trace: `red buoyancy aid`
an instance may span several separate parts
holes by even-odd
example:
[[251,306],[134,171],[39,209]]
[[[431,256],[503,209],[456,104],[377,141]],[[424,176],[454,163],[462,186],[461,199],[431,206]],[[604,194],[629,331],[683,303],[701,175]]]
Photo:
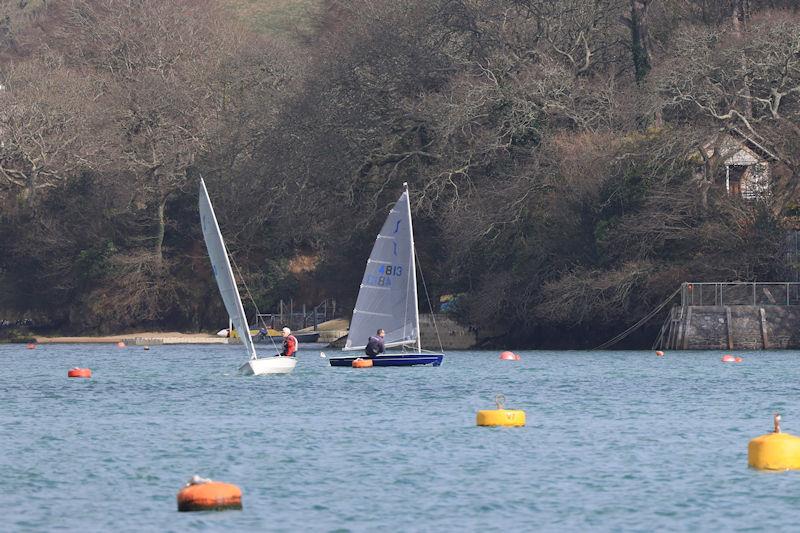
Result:
[[288,335],[284,341],[284,356],[294,356],[297,350],[298,346],[298,342],[296,338],[292,335]]

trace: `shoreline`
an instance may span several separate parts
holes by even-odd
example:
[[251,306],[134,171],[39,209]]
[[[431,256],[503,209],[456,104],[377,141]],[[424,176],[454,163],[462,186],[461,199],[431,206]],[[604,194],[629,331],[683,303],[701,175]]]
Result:
[[144,341],[148,344],[210,343],[219,344],[227,343],[228,339],[209,333],[149,332],[139,332],[100,336],[57,336],[53,337],[39,336],[32,336],[37,344],[97,344],[125,342],[127,344],[139,344],[139,341]]

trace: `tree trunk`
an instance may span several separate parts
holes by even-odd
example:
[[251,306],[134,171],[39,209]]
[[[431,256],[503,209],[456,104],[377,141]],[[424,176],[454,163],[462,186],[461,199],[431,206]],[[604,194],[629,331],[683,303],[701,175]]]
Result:
[[36,185],[38,182],[38,171],[32,170],[27,176],[27,180],[26,187],[27,191],[26,196],[26,202],[29,209],[33,209],[35,201],[36,191]]
[[708,194],[711,187],[712,183],[704,180],[700,187],[701,201],[701,206],[704,213],[708,211]]
[[738,36],[742,36],[742,32],[746,30],[750,16],[750,0],[734,0],[732,16],[732,24],[734,33]]
[[166,223],[165,210],[166,205],[169,194],[166,194],[160,199],[157,212],[158,222],[158,226],[156,238],[155,253],[155,259],[157,267],[160,269],[163,263],[163,242],[164,240]]
[[[737,37],[742,38],[745,34],[747,29],[750,16],[750,0],[735,0],[733,5],[732,22],[733,32]],[[742,78],[743,83],[741,101],[744,116],[748,118],[752,118],[752,103],[750,87],[751,82],[747,72],[746,59],[743,51],[741,58]]]
[[641,83],[652,68],[652,59],[649,48],[649,33],[647,19],[647,9],[649,0],[631,0],[631,16],[629,26],[631,30],[631,46],[636,79],[637,83]]

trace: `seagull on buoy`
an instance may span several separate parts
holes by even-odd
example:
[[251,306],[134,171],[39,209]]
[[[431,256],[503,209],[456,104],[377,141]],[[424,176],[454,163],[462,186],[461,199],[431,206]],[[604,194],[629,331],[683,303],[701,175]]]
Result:
[[779,413],[775,413],[774,416],[774,433],[781,433],[780,424],[781,416]]
[[193,475],[190,479],[186,484],[186,486],[202,484],[208,483],[212,482],[212,480],[207,478],[203,478],[197,475]]

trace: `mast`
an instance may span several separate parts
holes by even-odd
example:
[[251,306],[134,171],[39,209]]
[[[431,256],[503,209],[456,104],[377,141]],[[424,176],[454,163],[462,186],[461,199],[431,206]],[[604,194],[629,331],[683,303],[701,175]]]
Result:
[[[217,285],[229,316],[229,322],[235,324],[240,338],[251,359],[257,359],[256,351],[249,334],[249,329],[224,240],[203,179],[200,177],[200,189],[199,208],[201,216],[203,234]],[[206,215],[210,224],[206,224]]]
[[407,204],[409,227],[411,246],[411,287],[413,290],[413,301],[415,316],[415,323],[417,342],[417,348],[418,352],[422,352],[421,343],[421,334],[419,322],[418,298],[417,291],[415,246],[413,232],[413,226],[410,205],[410,199],[407,182],[404,182],[403,185],[407,199]]

